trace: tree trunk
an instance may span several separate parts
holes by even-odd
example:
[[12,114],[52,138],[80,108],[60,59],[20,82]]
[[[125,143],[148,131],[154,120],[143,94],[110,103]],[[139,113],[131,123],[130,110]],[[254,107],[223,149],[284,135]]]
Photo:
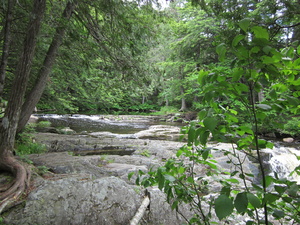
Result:
[[7,10],[4,28],[4,38],[3,42],[2,55],[0,69],[0,97],[2,97],[2,95],[4,87],[4,83],[6,75],[6,69],[8,61],[9,49],[11,41],[11,29],[12,17],[12,13],[15,2],[15,0],[8,0],[7,3]]
[[65,32],[67,27],[65,21],[69,20],[75,7],[75,2],[68,2],[62,16],[63,20],[56,30],[56,32],[43,63],[43,65],[39,72],[38,77],[34,86],[28,95],[23,105],[17,131],[18,132],[22,131],[28,121],[38,102],[39,101],[46,86],[49,75],[55,62],[55,59],[59,48],[62,43]]
[[182,85],[180,88],[180,89],[182,97],[181,100],[181,107],[179,111],[184,111],[182,112],[186,111],[187,107],[186,105],[186,101],[184,97],[184,89]]
[[33,10],[27,31],[26,37],[24,43],[24,47],[19,59],[19,62],[15,74],[15,78],[11,90],[10,96],[8,100],[8,104],[3,118],[0,124],[0,170],[11,172],[15,177],[15,181],[12,186],[3,192],[1,192],[0,202],[0,213],[6,207],[8,203],[17,199],[24,191],[26,189],[28,180],[30,176],[26,168],[13,157],[12,153],[14,145],[17,127],[28,81],[30,73],[38,35],[46,4],[46,0],[35,0]]

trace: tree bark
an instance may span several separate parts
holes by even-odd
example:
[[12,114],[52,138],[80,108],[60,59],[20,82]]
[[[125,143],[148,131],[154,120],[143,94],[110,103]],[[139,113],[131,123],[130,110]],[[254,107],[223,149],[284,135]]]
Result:
[[65,22],[69,20],[75,7],[76,2],[72,1],[67,3],[66,7],[62,15],[63,20],[62,24],[57,27],[56,32],[43,63],[43,65],[39,72],[38,77],[34,86],[30,92],[27,96],[25,101],[23,105],[17,131],[18,132],[22,131],[29,119],[36,105],[40,99],[44,90],[46,86],[49,75],[55,62],[56,56],[59,48],[62,43],[63,39],[67,26]]
[[12,14],[13,9],[15,2],[15,0],[8,0],[7,3],[7,9],[5,21],[4,30],[4,38],[3,42],[2,55],[0,69],[0,97],[2,97],[3,89],[4,89],[4,85],[6,74],[6,69],[8,61],[9,51],[11,40],[11,32]]
[[19,197],[24,191],[26,189],[28,180],[30,176],[26,168],[13,157],[12,153],[14,146],[16,132],[25,93],[30,74],[32,62],[35,50],[38,35],[41,23],[45,10],[46,0],[35,0],[32,15],[28,27],[23,49],[19,59],[15,74],[15,78],[11,90],[10,96],[8,100],[8,104],[3,118],[0,124],[0,170],[11,172],[15,177],[15,181],[11,187],[5,191],[1,193],[0,202],[0,213],[10,201],[13,201]]
[[179,111],[184,111],[182,112],[186,111],[187,107],[186,105],[186,101],[184,97],[184,89],[182,85],[180,88],[180,89],[182,97],[181,100],[181,107]]

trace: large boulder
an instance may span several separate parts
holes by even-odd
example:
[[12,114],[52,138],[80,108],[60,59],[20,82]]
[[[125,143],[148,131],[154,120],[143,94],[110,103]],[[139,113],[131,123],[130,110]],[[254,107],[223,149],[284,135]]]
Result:
[[[53,225],[60,225],[64,224],[81,225],[85,224],[92,225],[118,225],[129,224],[129,222],[135,214],[143,199],[144,193],[139,187],[127,184],[126,182],[116,177],[107,177],[98,179],[94,179],[78,175],[56,180],[46,180],[28,195],[25,206],[15,209],[6,216],[4,222],[11,225],[17,224],[28,225],[34,224]],[[165,198],[162,192],[155,188],[149,190],[150,196],[150,204],[141,224],[181,224],[185,221],[179,214],[171,210],[170,206],[166,203]],[[183,211],[185,215],[190,214],[189,210]]]
[[76,178],[68,178],[56,180],[46,180],[42,185],[32,192],[28,197],[24,208],[20,208],[19,210],[15,210],[4,219],[7,224],[40,224],[47,225],[76,224],[80,225],[85,224],[128,224],[130,219],[134,216],[140,201],[140,197],[133,188],[121,179],[114,177],[107,177],[94,180],[80,176]]

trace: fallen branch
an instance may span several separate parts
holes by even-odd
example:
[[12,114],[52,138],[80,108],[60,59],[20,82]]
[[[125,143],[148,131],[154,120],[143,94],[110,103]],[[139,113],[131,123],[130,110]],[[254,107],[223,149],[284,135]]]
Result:
[[150,204],[150,194],[146,189],[145,197],[141,205],[135,215],[130,222],[130,225],[138,225],[139,221],[141,220]]

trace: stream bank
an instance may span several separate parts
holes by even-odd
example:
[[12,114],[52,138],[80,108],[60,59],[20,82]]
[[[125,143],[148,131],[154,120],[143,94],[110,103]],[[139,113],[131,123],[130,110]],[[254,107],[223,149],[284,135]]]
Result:
[[[48,153],[30,155],[25,159],[31,162],[37,167],[46,169],[42,174],[34,176],[32,190],[23,204],[16,207],[4,216],[6,224],[99,224],[107,225],[114,224],[128,224],[130,219],[134,216],[143,199],[145,190],[135,184],[135,177],[128,181],[128,173],[141,170],[145,172],[163,165],[165,160],[175,156],[177,150],[186,143],[179,141],[179,127],[163,124],[155,125],[148,118],[138,119],[128,118],[127,123],[134,127],[138,121],[144,121],[140,124],[147,124],[146,128],[133,132],[116,133],[108,131],[88,131],[75,134],[41,133],[35,133],[35,141],[47,145]],[[165,201],[165,195],[154,186],[148,189],[151,196],[150,207],[140,224],[181,224],[185,222],[181,215],[171,210],[169,205]],[[221,153],[221,149],[232,150],[231,144],[221,143],[210,143],[210,147],[214,149],[213,154],[218,164],[224,171],[232,172],[236,169],[227,164],[228,158]],[[213,195],[219,191],[221,187],[218,182],[210,182],[207,195]],[[258,173],[252,162],[246,158],[244,164],[245,170],[249,173]],[[102,118],[98,117],[97,120],[103,120],[108,124],[124,124],[123,120]],[[203,175],[207,172],[207,167],[199,165],[194,169],[198,176]],[[241,216],[236,223],[237,218],[227,220],[232,224],[245,224],[245,218]],[[180,211],[187,217],[191,214],[189,206],[181,206]],[[241,157],[246,156],[241,152]]]

